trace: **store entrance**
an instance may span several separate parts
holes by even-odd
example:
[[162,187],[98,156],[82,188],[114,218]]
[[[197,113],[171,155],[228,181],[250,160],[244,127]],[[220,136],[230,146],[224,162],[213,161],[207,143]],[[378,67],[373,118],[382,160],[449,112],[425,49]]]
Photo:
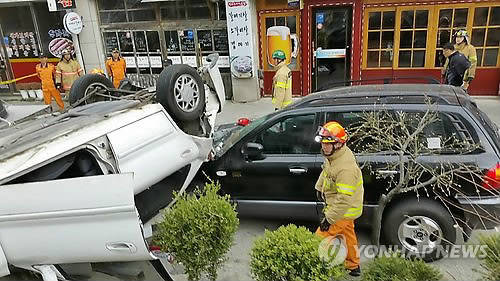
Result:
[[312,92],[324,90],[330,88],[343,86],[349,84],[345,81],[351,80],[350,61],[352,29],[352,7],[322,7],[313,10],[313,22],[312,31],[313,37],[312,47],[313,51],[312,56]]

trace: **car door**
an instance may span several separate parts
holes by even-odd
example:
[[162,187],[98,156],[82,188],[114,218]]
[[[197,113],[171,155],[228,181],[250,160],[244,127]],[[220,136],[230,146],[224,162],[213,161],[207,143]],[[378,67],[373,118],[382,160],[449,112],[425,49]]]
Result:
[[[316,113],[304,113],[280,117],[267,123],[240,143],[239,149],[235,151],[228,166],[227,175],[224,179],[225,189],[237,202],[242,213],[248,211],[257,216],[261,211],[265,216],[286,217],[291,216],[309,218],[315,215],[315,198],[314,185],[320,173],[320,165],[317,153],[320,149],[314,142],[314,134],[318,123]],[[256,143],[263,146],[263,159],[257,160],[246,159],[240,149],[249,143]]]
[[17,267],[28,268],[33,265],[90,262],[127,261],[152,259],[142,233],[142,228],[134,204],[133,189],[133,174],[114,174],[101,176],[84,177],[49,181],[8,185],[0,186],[0,247],[3,251],[8,263]]

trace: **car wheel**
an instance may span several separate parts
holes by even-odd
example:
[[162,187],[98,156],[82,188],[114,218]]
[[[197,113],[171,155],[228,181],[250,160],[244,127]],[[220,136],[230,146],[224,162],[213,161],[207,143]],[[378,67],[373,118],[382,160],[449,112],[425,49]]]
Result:
[[418,257],[428,262],[440,259],[443,257],[445,247],[456,241],[456,234],[453,220],[447,209],[437,202],[426,199],[414,200],[406,200],[389,209],[387,215],[385,216],[382,230],[386,241],[391,245],[397,246],[405,253],[412,257]]
[[7,113],[6,107],[4,105],[2,101],[0,101],[0,118],[6,118],[8,114]]
[[77,79],[73,84],[70,90],[69,97],[69,101],[71,106],[73,106],[81,99],[90,95],[92,95],[79,105],[89,104],[100,101],[111,100],[111,98],[98,95],[100,94],[113,94],[105,90],[108,88],[114,88],[113,84],[109,79],[102,75],[98,74],[87,74]]
[[190,121],[198,119],[201,115],[205,106],[205,93],[203,81],[201,77],[195,69],[187,65],[172,65],[164,69],[161,73],[158,80],[156,90],[156,97],[159,103],[176,119],[183,121]]

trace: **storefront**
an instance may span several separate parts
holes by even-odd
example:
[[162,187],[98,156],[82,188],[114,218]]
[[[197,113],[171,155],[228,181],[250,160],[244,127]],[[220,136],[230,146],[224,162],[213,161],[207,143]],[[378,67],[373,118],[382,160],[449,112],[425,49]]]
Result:
[[127,76],[139,84],[147,86],[154,85],[163,67],[164,60],[169,59],[175,64],[182,63],[197,67],[205,64],[207,55],[216,52],[220,55],[219,64],[225,85],[227,99],[232,97],[231,77],[229,67],[229,54],[225,7],[224,2],[217,2],[201,0],[153,1],[115,0],[117,1],[97,0],[98,10],[103,41],[106,54],[109,55],[114,48],[118,48],[127,63]]
[[[394,79],[398,79],[397,83],[425,82],[433,79],[441,81],[441,70],[444,60],[441,47],[452,40],[452,35],[459,29],[466,29],[470,35],[471,42],[477,49],[478,63],[475,80],[471,83],[470,92],[474,95],[498,95],[500,79],[500,1],[446,1],[438,2],[422,1],[368,0],[340,1],[304,0],[302,4],[303,8],[289,6],[286,0],[258,0],[260,66],[264,73],[264,95],[270,95],[272,90],[273,67],[269,62],[270,53],[278,47],[286,49],[285,53],[290,53],[290,63],[293,79],[293,93],[302,95],[336,86],[375,83],[386,83]],[[276,41],[276,34],[280,35],[282,39]]]
[[[47,54],[50,62],[55,62],[59,61],[58,56],[60,52],[59,47],[74,49],[71,35],[64,30],[63,23],[64,11],[58,12],[49,12],[47,6],[46,2],[12,2],[7,3],[0,3],[0,51],[0,80],[3,81],[28,75],[33,74],[41,52]],[[40,88],[39,79],[36,77],[30,77],[17,82],[17,89],[28,88]],[[5,85],[0,85],[0,92],[12,92],[14,89],[14,84],[9,84]]]

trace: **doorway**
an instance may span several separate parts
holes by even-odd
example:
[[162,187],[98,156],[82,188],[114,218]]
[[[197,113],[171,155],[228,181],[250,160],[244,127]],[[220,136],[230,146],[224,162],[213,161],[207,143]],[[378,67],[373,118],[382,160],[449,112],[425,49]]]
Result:
[[351,62],[351,57],[350,53],[351,49],[352,27],[352,7],[322,7],[313,9],[312,16],[313,20],[312,33],[312,51],[312,91],[314,92],[347,85],[351,79],[351,72],[350,68]]

